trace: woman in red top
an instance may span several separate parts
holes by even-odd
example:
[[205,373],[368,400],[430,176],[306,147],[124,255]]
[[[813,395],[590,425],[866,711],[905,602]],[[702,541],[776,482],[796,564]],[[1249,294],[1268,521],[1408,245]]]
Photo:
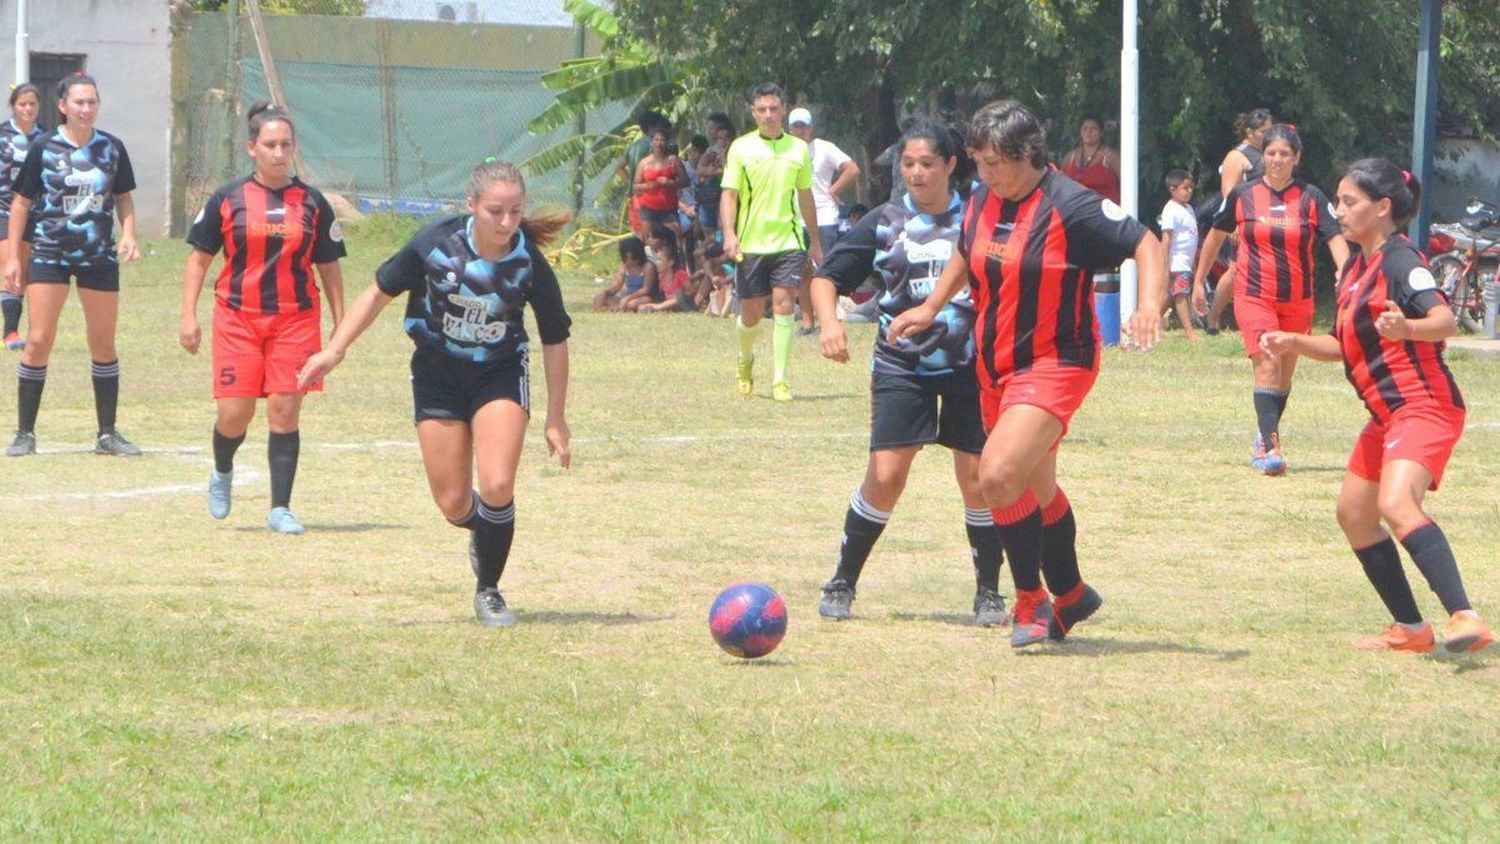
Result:
[[1201,247],[1192,292],[1194,308],[1202,314],[1205,304],[1204,281],[1224,240],[1232,231],[1239,234],[1235,260],[1234,312],[1253,371],[1253,400],[1258,426],[1250,466],[1267,475],[1282,475],[1287,467],[1279,439],[1279,422],[1285,410],[1297,359],[1296,353],[1270,354],[1260,345],[1260,335],[1277,330],[1307,334],[1311,329],[1315,307],[1313,292],[1315,270],[1313,250],[1315,243],[1325,243],[1338,266],[1342,266],[1349,255],[1331,204],[1321,190],[1295,176],[1303,144],[1294,125],[1277,124],[1266,132],[1263,153],[1265,176],[1237,185],[1223,202]]
[[982,183],[965,207],[958,246],[926,300],[892,319],[887,341],[898,346],[933,323],[943,306],[967,285],[974,301],[976,351],[982,420],[988,434],[979,462],[980,487],[998,528],[1017,591],[1012,642],[1014,648],[1062,637],[1103,603],[1100,595],[1080,579],[1075,550],[1076,529],[1071,507],[1056,478],[1057,445],[1097,376],[1101,344],[1092,302],[1092,273],[1134,257],[1141,269],[1140,297],[1127,329],[1136,343],[1147,349],[1160,338],[1160,306],[1165,290],[1165,259],[1156,236],[1114,203],[1048,167],[1045,134],[1038,117],[1019,103],[1000,100],[976,112],[966,140]]
[[1103,143],[1103,126],[1098,116],[1087,112],[1081,119],[1079,128],[1080,144],[1065,156],[1062,163],[1063,171],[1067,176],[1085,187],[1116,203],[1120,201],[1121,188],[1120,179],[1120,164],[1118,154],[1114,149]]
[[234,454],[245,437],[259,398],[266,398],[269,428],[268,448],[271,494],[268,530],[299,535],[304,529],[288,508],[300,451],[299,416],[305,390],[297,386],[297,371],[321,346],[321,307],[311,271],[316,267],[336,329],[344,312],[343,283],[339,261],[346,253],[340,228],[325,197],[288,173],[295,153],[294,125],[288,113],[264,101],[249,111],[247,151],[254,163],[254,174],[222,186],[208,201],[186,237],[193,249],[184,271],[180,345],[196,355],[202,339],[195,308],[208,271],[221,249],[227,258],[216,284],[213,317],[213,370],[217,417],[212,436],[215,465],[210,477],[208,500],[210,515],[221,520],[230,512]]
[[1291,332],[1269,332],[1260,341],[1272,354],[1299,353],[1321,360],[1342,361],[1348,378],[1371,415],[1352,452],[1337,505],[1338,522],[1394,620],[1381,635],[1354,640],[1360,649],[1429,652],[1435,643],[1431,623],[1424,622],[1402,568],[1395,542],[1380,525],[1382,518],[1400,540],[1449,615],[1444,645],[1449,652],[1477,651],[1494,641],[1486,625],[1471,608],[1451,547],[1441,529],[1421,508],[1425,492],[1437,489],[1447,461],[1464,428],[1465,401],[1443,359],[1443,341],[1456,332],[1454,316],[1420,252],[1399,230],[1417,207],[1421,185],[1410,175],[1384,159],[1365,159],[1351,164],[1337,190],[1340,225],[1354,248],[1344,270],[1333,334],[1315,337]]
[[679,157],[668,151],[669,137],[666,129],[658,127],[650,135],[650,153],[638,163],[634,177],[634,185],[642,231],[638,234],[645,240],[653,226],[662,225],[672,230],[675,235],[681,236],[681,228],[678,216],[678,190],[690,183],[685,168]]

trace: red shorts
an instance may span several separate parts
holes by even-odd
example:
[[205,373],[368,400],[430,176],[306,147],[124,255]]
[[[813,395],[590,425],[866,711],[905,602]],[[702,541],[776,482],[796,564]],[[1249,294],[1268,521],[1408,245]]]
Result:
[[1187,297],[1191,295],[1193,280],[1193,274],[1190,272],[1174,272],[1170,274],[1170,296],[1174,298],[1179,297]]
[[214,397],[264,397],[271,393],[293,393],[322,390],[321,383],[306,390],[299,390],[296,383],[297,373],[309,357],[321,349],[321,321],[319,308],[285,314],[263,314],[215,306],[213,322]]
[[1412,460],[1427,469],[1433,478],[1429,490],[1437,490],[1449,458],[1464,429],[1465,411],[1460,408],[1417,408],[1401,407],[1384,426],[1372,418],[1359,435],[1347,465],[1348,472],[1378,484],[1385,463],[1395,460]]
[[1235,319],[1240,329],[1247,356],[1254,358],[1264,354],[1259,345],[1261,336],[1270,331],[1284,331],[1306,335],[1311,331],[1316,303],[1311,299],[1294,302],[1282,302],[1243,295],[1236,289],[1233,303]]
[[993,429],[1007,408],[1018,405],[1028,405],[1041,408],[1061,420],[1063,431],[1053,450],[1066,434],[1072,417],[1093,387],[1098,375],[1097,368],[1086,368],[1060,365],[1054,360],[1044,360],[1025,370],[1002,376],[997,387],[991,389],[981,382],[980,405],[983,425],[987,433]]

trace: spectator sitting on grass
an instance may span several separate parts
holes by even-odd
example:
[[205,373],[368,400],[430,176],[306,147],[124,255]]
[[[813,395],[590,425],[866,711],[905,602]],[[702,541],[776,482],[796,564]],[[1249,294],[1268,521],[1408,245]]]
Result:
[[610,287],[598,294],[594,299],[593,308],[596,312],[622,310],[626,300],[639,296],[641,291],[653,289],[656,285],[656,267],[648,260],[643,243],[639,237],[629,236],[619,241],[618,250],[621,264]]
[[695,289],[685,263],[674,232],[664,226],[655,226],[651,233],[651,245],[656,257],[658,276],[660,280],[660,295],[647,302],[642,302],[637,309],[642,312],[687,311],[695,310]]

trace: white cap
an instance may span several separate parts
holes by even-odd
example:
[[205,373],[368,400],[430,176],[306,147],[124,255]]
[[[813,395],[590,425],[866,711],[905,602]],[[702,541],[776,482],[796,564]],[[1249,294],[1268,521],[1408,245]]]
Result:
[[792,110],[788,117],[788,121],[789,125],[807,124],[811,125],[813,121],[812,116],[809,110],[805,108],[800,107]]

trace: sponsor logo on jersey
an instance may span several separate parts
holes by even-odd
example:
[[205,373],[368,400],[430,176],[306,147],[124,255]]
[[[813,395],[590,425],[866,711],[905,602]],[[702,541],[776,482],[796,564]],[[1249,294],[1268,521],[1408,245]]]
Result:
[[1101,203],[1101,210],[1105,217],[1116,222],[1123,222],[1129,215],[1125,210],[1113,201],[1108,199],[1103,199]]
[[1407,281],[1409,287],[1415,291],[1431,290],[1436,288],[1436,282],[1434,276],[1427,267],[1416,267],[1409,273]]

